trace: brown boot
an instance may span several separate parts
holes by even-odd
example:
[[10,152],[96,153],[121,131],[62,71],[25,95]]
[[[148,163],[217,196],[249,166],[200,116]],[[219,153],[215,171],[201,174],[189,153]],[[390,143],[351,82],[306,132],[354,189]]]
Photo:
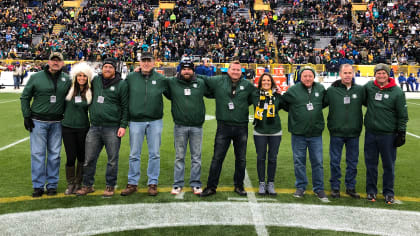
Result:
[[75,167],[73,166],[66,166],[66,171],[67,189],[65,191],[65,195],[69,195],[73,194],[73,193],[75,186],[74,182],[75,180]]
[[155,184],[151,184],[147,186],[149,187],[148,190],[148,195],[151,196],[156,196],[158,194],[157,185]]
[[76,194],[77,191],[81,189],[83,176],[83,161],[82,163],[78,162],[77,165],[75,180],[74,182],[75,186],[73,192],[73,194]]
[[106,186],[106,188],[103,194],[103,197],[112,197],[114,195],[115,189],[113,186]]
[[93,187],[94,186],[83,186],[81,189],[76,192],[76,195],[79,196],[83,196],[89,194],[87,193],[91,193],[95,191]]
[[132,194],[136,192],[137,192],[138,188],[137,190],[137,185],[135,185],[127,184],[127,186],[123,191],[122,189],[121,196],[127,196]]

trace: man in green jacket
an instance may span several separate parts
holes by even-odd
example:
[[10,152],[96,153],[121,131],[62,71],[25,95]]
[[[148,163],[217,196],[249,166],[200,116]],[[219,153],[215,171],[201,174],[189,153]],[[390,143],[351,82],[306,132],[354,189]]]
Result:
[[405,143],[406,127],[408,120],[408,115],[406,101],[404,92],[396,84],[394,79],[389,77],[390,73],[390,69],[388,65],[384,64],[377,64],[374,69],[375,80],[368,82],[365,86],[367,110],[365,117],[365,129],[366,127],[364,148],[366,169],[366,184],[367,200],[376,202],[379,153],[381,155],[383,170],[383,193],[386,203],[390,204],[394,203],[394,186],[396,153],[397,149]]
[[328,201],[324,188],[323,157],[322,133],[324,128],[323,105],[323,101],[325,94],[325,88],[319,83],[314,81],[316,72],[312,67],[306,66],[301,68],[299,72],[301,81],[288,89],[284,95],[283,99],[288,110],[288,129],[292,136],[292,146],[296,183],[295,181],[296,191],[293,196],[299,198],[303,197],[308,183],[306,175],[306,157],[307,149],[309,152],[309,159],[311,163],[312,171],[313,190],[317,197],[322,201]]
[[190,185],[194,194],[198,195],[202,192],[200,176],[201,176],[201,156],[203,132],[202,126],[205,120],[205,106],[203,97],[208,94],[209,90],[203,79],[196,77],[194,73],[194,63],[190,60],[183,60],[180,64],[180,71],[177,76],[168,79],[168,90],[164,95],[171,100],[171,110],[173,119],[175,124],[174,129],[175,162],[174,165],[174,180],[173,187],[171,194],[177,195],[181,192],[184,185],[185,158],[188,141],[190,145],[191,162],[190,179]]
[[106,188],[103,194],[104,197],[113,197],[115,190],[115,186],[117,182],[119,154],[121,139],[125,134],[128,121],[128,91],[126,82],[121,79],[120,73],[116,71],[117,65],[117,61],[112,58],[108,58],[103,61],[102,71],[99,75],[95,76],[92,82],[93,94],[92,103],[89,108],[91,125],[86,138],[86,145],[85,160],[83,172],[83,187],[75,193],[78,195],[85,195],[94,191],[93,185],[96,168],[97,160],[104,145],[108,156],[108,161],[106,171]]
[[340,198],[340,186],[341,170],[340,166],[342,150],[344,145],[346,146],[346,173],[345,178],[346,194],[354,198],[360,198],[355,189],[356,183],[357,168],[359,153],[359,137],[362,129],[363,121],[363,117],[362,106],[365,96],[363,87],[354,83],[353,80],[354,73],[352,65],[348,64],[342,64],[339,70],[340,80],[335,81],[328,89],[325,98],[325,104],[329,106],[328,121],[328,127],[330,134],[330,165],[331,175],[330,179],[331,189],[331,197],[336,198]]
[[160,170],[160,155],[161,137],[163,125],[163,100],[162,95],[167,89],[167,81],[165,77],[154,70],[154,65],[155,61],[153,55],[149,52],[143,52],[140,59],[140,70],[131,73],[127,76],[126,81],[128,85],[129,101],[129,125],[130,147],[128,182],[127,186],[121,193],[122,196],[127,196],[137,191],[137,187],[140,176],[140,159],[144,137],[147,136],[147,141],[149,156],[147,173],[148,179],[148,194],[155,197],[158,193],[157,187]]
[[43,195],[45,184],[47,189],[47,195],[56,195],[59,178],[60,161],[61,141],[62,134],[61,125],[64,111],[65,97],[70,86],[71,82],[68,75],[62,71],[64,64],[62,53],[54,52],[49,57],[48,64],[45,69],[32,75],[25,87],[21,97],[21,107],[24,119],[24,126],[30,133],[31,155],[31,166],[32,182],[34,190],[32,197],[40,197]]
[[246,151],[248,134],[249,112],[249,106],[252,102],[256,89],[248,80],[241,79],[242,73],[242,67],[238,60],[230,63],[227,75],[216,76],[207,79],[206,82],[214,94],[216,101],[216,110],[217,128],[214,146],[214,153],[211,164],[206,189],[200,194],[201,198],[215,194],[222,168],[222,165],[231,142],[233,142],[235,156],[234,191],[242,196],[246,196],[248,192],[244,191],[243,182],[245,176],[246,160]]

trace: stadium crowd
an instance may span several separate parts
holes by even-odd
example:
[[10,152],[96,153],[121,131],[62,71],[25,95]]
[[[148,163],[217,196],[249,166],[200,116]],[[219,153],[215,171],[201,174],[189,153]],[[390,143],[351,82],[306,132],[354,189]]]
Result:
[[[72,8],[62,8],[62,1],[45,1],[36,8],[28,8],[21,1],[10,4],[1,3],[1,47],[0,58],[46,59],[51,51],[61,51],[66,59],[98,61],[109,55],[121,61],[138,61],[142,52],[148,51],[153,53],[157,60],[166,61],[178,61],[186,55],[209,58],[214,62],[228,62],[234,59],[246,63],[265,63],[326,64],[329,71],[338,71],[339,64],[373,64],[383,62],[403,64],[420,61],[419,32],[419,4],[414,1],[399,1],[389,8],[384,1],[370,1],[367,12],[360,12],[353,18],[350,3],[343,4],[340,0],[326,1],[304,0],[292,1],[269,1],[272,11],[255,11],[253,7],[254,1],[237,0],[233,1],[179,0],[175,2],[175,9],[161,9],[155,17],[150,1],[129,0],[121,1],[94,1],[87,1],[87,5],[77,12]],[[323,48],[315,48],[315,43],[320,37],[332,38],[331,43]],[[52,32],[54,24],[62,24],[66,28],[57,34]],[[40,42],[36,45],[32,45],[33,34],[43,33]],[[246,15],[239,13],[245,8]],[[247,13],[249,7],[251,14]]]

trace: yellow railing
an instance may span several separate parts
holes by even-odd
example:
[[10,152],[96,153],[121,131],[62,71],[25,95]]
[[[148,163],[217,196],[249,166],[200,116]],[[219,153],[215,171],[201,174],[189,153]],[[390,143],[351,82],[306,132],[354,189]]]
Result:
[[[243,68],[247,69],[251,69],[264,68],[268,67],[272,74],[274,68],[283,67],[285,74],[294,73],[298,65],[299,66],[305,66],[307,65],[313,67],[317,73],[326,72],[326,66],[323,64],[252,64],[242,63]],[[406,75],[412,73],[417,77],[417,73],[420,69],[420,65],[415,66],[409,65],[392,65],[391,68],[393,68],[395,77],[398,77],[399,73],[402,72]],[[45,60],[21,60],[7,59],[5,60],[0,60],[3,66],[11,64],[15,62],[35,64],[36,65],[46,64],[48,62]],[[360,70],[362,76],[373,76],[374,70],[374,65],[353,65],[354,71]],[[179,63],[177,62],[156,62],[155,67],[160,68],[177,67]],[[213,63],[211,64],[217,68],[225,68],[229,67],[229,63]],[[137,62],[126,62],[126,66],[130,66],[134,64],[135,67],[140,64]],[[74,64],[79,61],[65,61],[66,64]],[[195,63],[196,67],[200,63]]]

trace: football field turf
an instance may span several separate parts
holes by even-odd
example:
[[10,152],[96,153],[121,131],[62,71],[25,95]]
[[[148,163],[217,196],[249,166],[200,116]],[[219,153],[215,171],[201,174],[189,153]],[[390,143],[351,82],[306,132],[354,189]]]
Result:
[[[157,197],[149,197],[146,192],[147,188],[147,144],[143,145],[141,165],[141,178],[139,184],[140,191],[132,196],[122,197],[118,193],[127,183],[129,144],[128,132],[123,138],[120,151],[117,194],[108,200],[101,197],[105,184],[106,153],[102,152],[98,162],[95,180],[96,193],[83,197],[63,196],[66,185],[64,168],[66,160],[63,146],[61,157],[60,179],[57,196],[34,199],[30,196],[32,192],[30,165],[29,133],[24,129],[20,106],[19,94],[0,94],[0,177],[0,217],[5,214],[45,210],[66,209],[84,207],[98,207],[98,212],[102,210],[102,206],[137,205],[156,207],[156,212],[162,215],[159,205],[180,203],[179,208],[168,207],[167,217],[171,216],[175,217],[183,212],[182,204],[186,204],[185,209],[193,203],[199,208],[211,203],[217,203],[227,207],[219,209],[234,212],[236,205],[239,209],[245,201],[249,203],[254,224],[250,223],[245,218],[243,225],[228,217],[214,220],[214,222],[223,222],[218,225],[196,222],[189,226],[188,222],[180,223],[171,223],[146,227],[127,227],[127,231],[117,233],[124,235],[135,235],[140,233],[147,235],[167,234],[172,235],[188,235],[198,231],[202,234],[213,235],[237,235],[286,234],[298,235],[307,234],[337,234],[331,230],[349,231],[345,228],[329,227],[318,227],[296,224],[289,224],[290,227],[270,225],[259,227],[259,210],[252,207],[293,207],[297,204],[307,206],[308,215],[313,209],[308,206],[329,206],[365,208],[379,210],[383,209],[420,212],[420,174],[418,170],[420,158],[419,150],[420,138],[420,100],[408,100],[409,119],[406,144],[397,151],[395,187],[396,198],[400,204],[386,205],[380,197],[376,203],[365,201],[365,170],[363,150],[364,130],[360,139],[360,154],[356,189],[363,197],[358,201],[345,196],[344,192],[341,199],[330,199],[330,203],[321,203],[309,190],[303,199],[296,199],[292,197],[295,182],[290,139],[290,134],[287,130],[287,112],[280,111],[283,134],[278,157],[275,184],[278,195],[274,197],[261,197],[257,195],[248,194],[255,197],[241,198],[233,192],[234,157],[232,146],[224,162],[217,195],[202,199],[192,194],[188,186],[190,164],[188,152],[186,159],[185,194],[176,198],[169,193],[173,182],[174,151],[173,142],[173,123],[170,111],[170,104],[165,98],[164,119],[161,152],[161,167],[158,187],[160,192]],[[206,100],[207,120],[204,125],[204,133],[202,153],[202,172],[201,179],[205,187],[212,155],[216,126],[214,100]],[[247,171],[249,182],[245,189],[249,192],[256,192],[258,184],[256,168],[256,156],[252,133],[252,122],[250,122],[247,152]],[[329,191],[329,134],[326,128],[323,133],[324,169],[324,179],[325,189]],[[116,230],[92,231],[90,233],[103,233],[122,230],[118,226],[119,220],[108,222],[115,225]],[[344,180],[345,164],[342,160],[342,179],[341,192],[345,191]],[[311,182],[310,165],[308,160],[307,171],[309,181],[308,190],[312,188]],[[378,190],[382,188],[382,171],[379,167]],[[73,234],[83,234],[83,229],[77,229]],[[370,232],[356,230],[342,234],[354,234],[350,232]],[[208,216],[215,217],[228,213],[219,212],[219,214]],[[6,232],[1,227],[8,227],[0,224],[0,231]],[[208,209],[213,209],[213,205],[209,205]],[[420,234],[420,230],[417,226],[417,233]],[[326,117],[328,107],[324,111]],[[252,107],[249,114],[253,114]],[[206,215],[206,210],[201,214]]]

